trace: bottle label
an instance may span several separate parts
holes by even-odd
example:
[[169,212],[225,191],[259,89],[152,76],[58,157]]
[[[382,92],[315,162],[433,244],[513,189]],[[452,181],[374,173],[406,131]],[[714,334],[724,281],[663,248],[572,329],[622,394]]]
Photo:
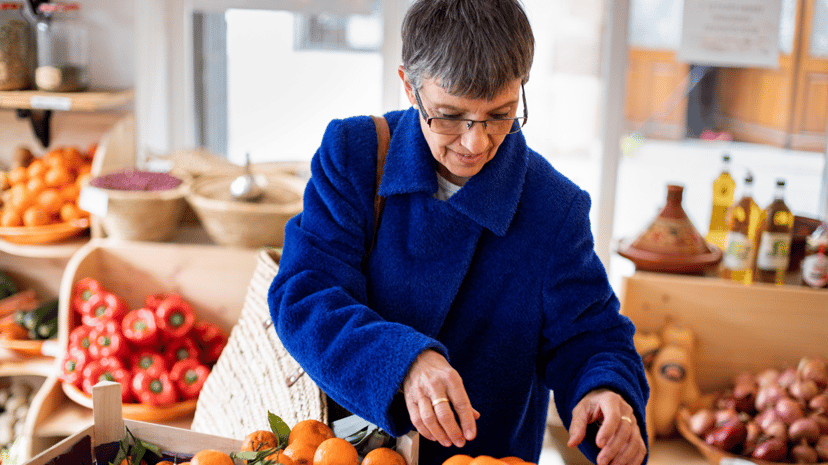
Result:
[[742,233],[733,231],[729,231],[726,236],[726,246],[723,255],[723,263],[725,268],[734,271],[745,270],[750,268],[751,251],[752,249],[751,244],[746,235]]
[[757,268],[764,270],[773,270],[786,269],[789,262],[789,256],[792,237],[790,233],[779,233],[764,231],[761,236],[759,247],[757,251]]
[[826,286],[828,283],[828,257],[822,254],[814,254],[805,258],[802,263],[802,280],[808,285],[815,288],[820,288]]

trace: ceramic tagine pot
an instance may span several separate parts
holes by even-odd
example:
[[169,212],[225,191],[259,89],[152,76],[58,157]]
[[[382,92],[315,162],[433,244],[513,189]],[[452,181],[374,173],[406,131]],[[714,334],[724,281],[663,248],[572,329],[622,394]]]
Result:
[[668,185],[666,203],[662,210],[643,232],[633,240],[621,240],[618,245],[617,253],[633,262],[637,270],[689,274],[702,274],[706,269],[716,266],[722,258],[722,251],[716,246],[705,241],[691,222],[681,206],[683,187],[678,185]]

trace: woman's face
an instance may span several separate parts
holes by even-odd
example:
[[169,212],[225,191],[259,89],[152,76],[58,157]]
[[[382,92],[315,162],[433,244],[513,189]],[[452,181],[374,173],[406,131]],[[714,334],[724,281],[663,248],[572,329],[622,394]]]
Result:
[[[438,172],[454,184],[463,185],[467,179],[476,174],[493,158],[506,135],[489,135],[481,123],[475,123],[466,133],[459,135],[444,135],[433,132],[421,116],[420,121],[422,130],[433,156],[438,163]],[[490,100],[478,100],[450,95],[432,79],[426,79],[418,91],[428,117],[455,117],[464,119],[481,120],[516,116],[520,96],[521,80],[516,79],[494,98]],[[418,105],[413,88],[405,77],[402,66],[399,71],[404,83],[406,93],[410,102],[416,109]]]

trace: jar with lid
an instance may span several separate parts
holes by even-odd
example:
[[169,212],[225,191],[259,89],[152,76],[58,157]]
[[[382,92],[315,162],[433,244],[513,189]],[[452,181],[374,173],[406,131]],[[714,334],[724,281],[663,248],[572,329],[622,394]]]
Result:
[[38,89],[57,92],[70,92],[86,90],[89,86],[88,63],[89,59],[88,28],[78,19],[79,3],[45,3],[40,5],[37,23],[37,55],[38,63],[35,73],[35,83]]
[[21,90],[30,87],[33,58],[32,36],[29,24],[23,15],[24,10],[21,2],[0,2],[0,91],[15,90]]

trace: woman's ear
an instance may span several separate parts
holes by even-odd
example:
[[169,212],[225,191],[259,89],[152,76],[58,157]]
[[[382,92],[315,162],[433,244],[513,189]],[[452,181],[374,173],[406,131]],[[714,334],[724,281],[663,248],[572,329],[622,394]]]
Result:
[[405,93],[410,103],[414,108],[418,109],[418,105],[413,90],[413,88],[410,82],[407,78],[404,67],[401,64],[398,69],[398,73],[403,83]]

